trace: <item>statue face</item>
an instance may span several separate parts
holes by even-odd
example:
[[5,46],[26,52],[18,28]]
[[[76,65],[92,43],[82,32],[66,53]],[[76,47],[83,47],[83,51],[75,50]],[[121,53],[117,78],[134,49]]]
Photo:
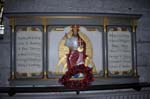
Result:
[[72,28],[73,32],[77,32],[79,30],[75,27]]
[[73,27],[72,30],[74,35],[77,35],[78,31],[78,28],[77,27]]

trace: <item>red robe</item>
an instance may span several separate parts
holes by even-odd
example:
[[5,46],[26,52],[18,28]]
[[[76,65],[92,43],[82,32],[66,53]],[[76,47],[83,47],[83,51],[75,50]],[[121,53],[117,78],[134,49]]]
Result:
[[82,45],[84,50],[81,52],[80,52],[77,50],[75,50],[69,49],[69,54],[67,56],[67,64],[68,70],[74,66],[75,66],[79,65],[84,64],[86,56],[86,45],[84,41],[84,40],[81,39],[79,35],[78,37],[78,46],[81,46]]

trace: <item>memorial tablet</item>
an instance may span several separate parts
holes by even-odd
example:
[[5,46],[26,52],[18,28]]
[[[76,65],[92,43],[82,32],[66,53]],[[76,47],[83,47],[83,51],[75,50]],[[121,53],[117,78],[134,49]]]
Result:
[[127,29],[129,28],[114,27],[116,28],[111,28],[109,29],[107,39],[108,37],[108,70],[110,74],[111,75],[127,75],[131,74],[132,70],[132,47],[131,32]]
[[31,27],[26,27],[28,28],[23,28],[18,30],[16,33],[16,51],[15,49],[16,53],[15,52],[16,56],[16,71],[17,77],[30,77],[28,78],[32,77],[36,77],[42,74],[43,66],[43,49],[42,45],[43,41],[42,36],[43,38],[41,30],[37,28]]

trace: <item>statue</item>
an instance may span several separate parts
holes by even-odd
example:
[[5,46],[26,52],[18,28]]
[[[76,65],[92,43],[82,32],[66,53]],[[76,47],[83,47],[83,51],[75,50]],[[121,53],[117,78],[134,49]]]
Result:
[[66,46],[69,47],[69,54],[67,55],[67,59],[68,67],[67,65],[68,69],[69,69],[74,66],[77,66],[81,64],[85,64],[84,63],[86,57],[85,53],[86,45],[85,43],[79,35],[78,33],[79,29],[79,26],[75,25],[73,26],[72,27],[72,33],[73,31],[72,37],[68,38],[66,34],[67,39],[65,43]]
[[78,32],[79,32],[79,26],[77,25],[73,25],[72,28],[72,36],[70,37],[67,36],[69,35],[65,35],[66,37],[65,45],[69,48],[69,53],[65,56],[67,56],[67,64],[68,72],[67,70],[63,76],[62,74],[62,77],[57,81],[66,87],[69,88],[77,89],[84,88],[88,87],[94,79],[92,71],[92,68],[88,66],[85,65],[85,61],[87,56],[86,53],[86,45],[85,41],[81,38]]
[[[86,45],[83,39],[79,36],[78,31],[79,33],[79,26],[75,25],[72,26],[72,31],[73,33],[71,37],[69,38],[66,34],[67,39],[65,43],[65,44],[69,49],[69,54],[67,56],[67,66],[68,70],[74,66],[78,66],[85,63],[86,54],[85,56],[86,49]],[[75,76],[78,77],[80,75],[80,76],[83,74],[78,74],[78,75]]]
[[[65,71],[70,69],[74,66],[78,66],[84,64],[82,65],[88,66],[92,68],[93,68],[93,73],[96,73],[96,70],[95,65],[91,58],[91,54],[89,58],[89,56],[86,51],[87,51],[86,44],[91,42],[84,41],[88,39],[83,39],[83,37],[81,37],[81,35],[79,31],[80,26],[78,25],[73,25],[71,26],[71,30],[68,34],[67,32],[63,38],[64,46],[64,47],[60,49],[65,49],[66,51],[66,47],[68,49],[66,55],[64,52],[64,56],[63,56],[60,58],[58,63],[56,67],[56,74],[59,74],[59,66],[63,64],[64,66],[63,70],[62,70],[64,74],[65,72]],[[80,74],[76,77],[80,76],[81,78],[82,74]]]

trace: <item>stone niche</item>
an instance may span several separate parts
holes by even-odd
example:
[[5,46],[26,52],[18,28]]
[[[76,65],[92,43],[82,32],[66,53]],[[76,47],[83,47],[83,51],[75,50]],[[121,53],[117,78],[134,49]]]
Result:
[[70,35],[71,31],[71,26],[76,24],[80,26],[79,30],[79,34],[86,44],[86,54],[88,57],[86,64],[92,66],[95,80],[94,79],[93,85],[114,84],[119,84],[138,83],[138,79],[136,53],[136,33],[137,21],[141,15],[129,14],[119,14],[85,13],[60,13],[38,14],[30,14],[32,13],[20,14],[15,13],[13,14],[5,14],[9,19],[10,26],[11,30],[11,66],[10,81],[10,85],[16,86],[25,85],[42,85],[59,86],[58,79],[67,71],[66,64],[66,59],[65,57],[68,52],[68,49],[65,45],[65,34]]

